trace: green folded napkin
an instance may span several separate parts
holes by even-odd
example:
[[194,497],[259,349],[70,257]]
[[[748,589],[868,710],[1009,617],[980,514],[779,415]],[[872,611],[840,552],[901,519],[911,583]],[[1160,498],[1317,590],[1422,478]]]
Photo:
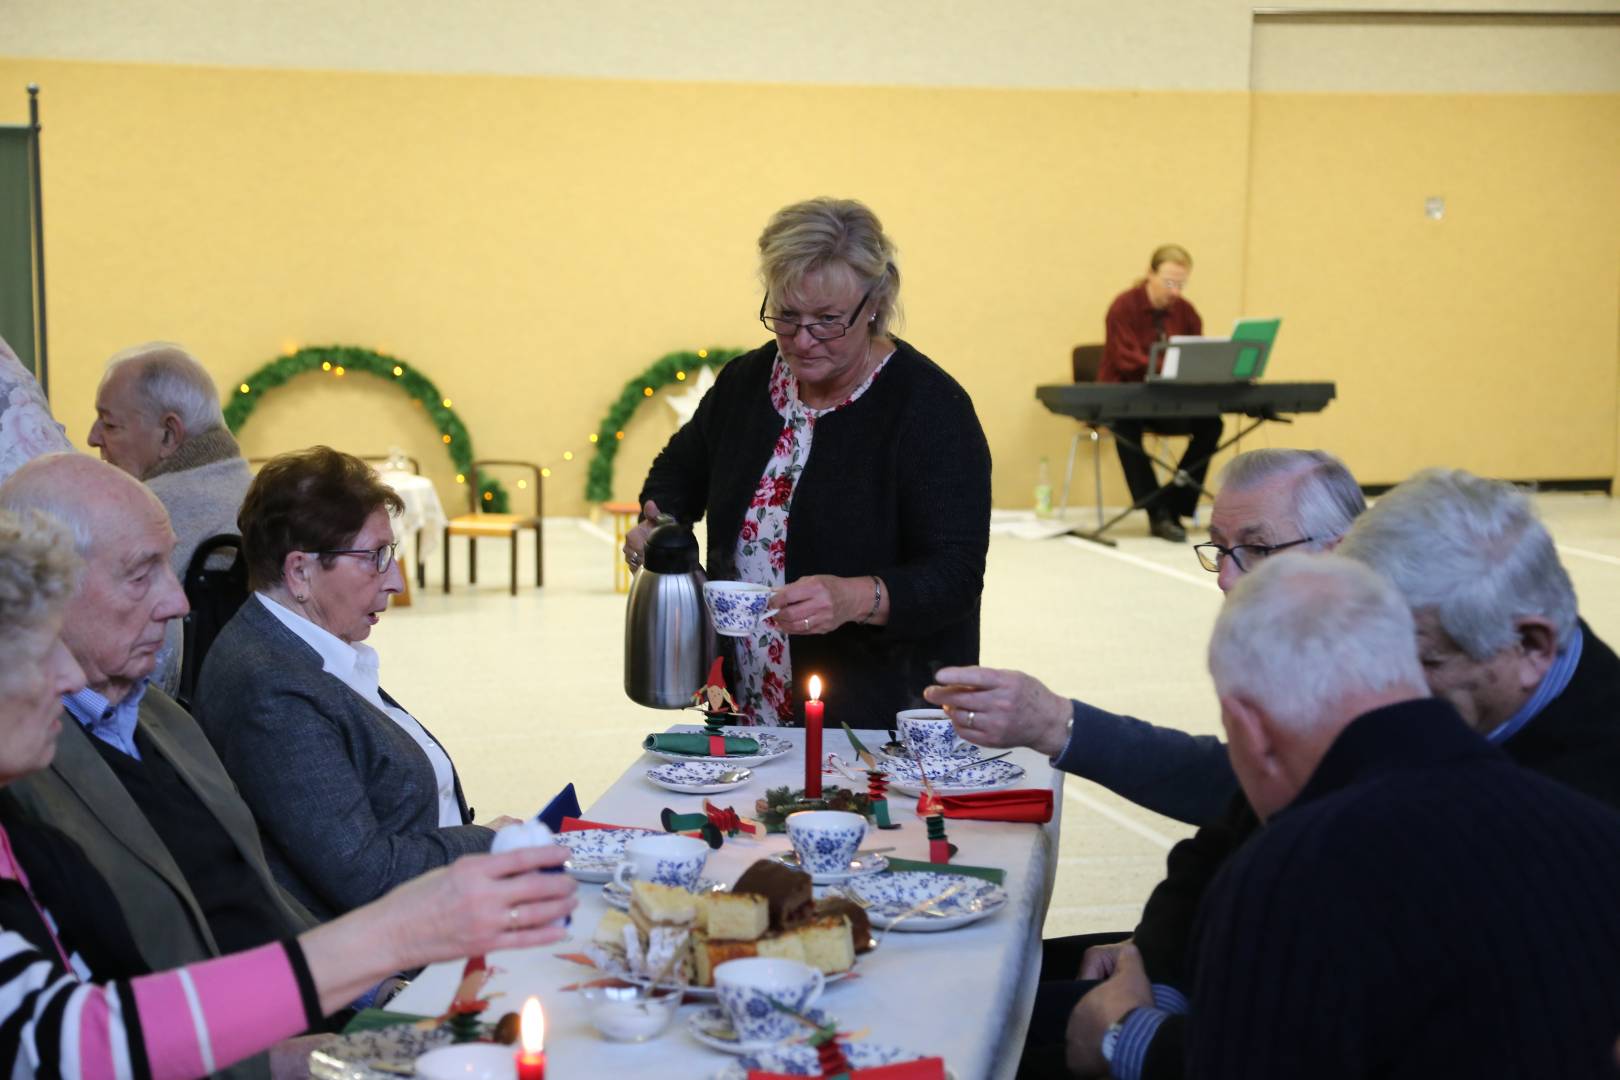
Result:
[[[710,756],[710,736],[701,733],[684,732],[647,735],[643,743],[644,749]],[[759,741],[753,737],[739,736],[727,736],[723,739],[726,756],[750,755],[759,753]]]
[[982,878],[998,885],[1004,884],[1006,871],[998,868],[972,866],[950,863],[937,863],[902,859],[889,856],[886,872],[914,871],[953,874]]
[[346,1035],[392,1027],[404,1024],[412,1024],[430,1018],[426,1017],[374,1008],[367,1008],[359,1011],[351,1018],[341,1033]]

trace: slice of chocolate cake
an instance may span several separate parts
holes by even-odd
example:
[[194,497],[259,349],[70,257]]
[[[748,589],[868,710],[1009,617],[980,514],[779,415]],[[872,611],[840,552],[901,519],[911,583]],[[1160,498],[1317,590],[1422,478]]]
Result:
[[752,864],[737,881],[731,891],[735,894],[754,894],[764,896],[769,904],[769,924],[773,931],[789,929],[809,920],[813,912],[812,881],[808,874],[771,860],[759,860]]

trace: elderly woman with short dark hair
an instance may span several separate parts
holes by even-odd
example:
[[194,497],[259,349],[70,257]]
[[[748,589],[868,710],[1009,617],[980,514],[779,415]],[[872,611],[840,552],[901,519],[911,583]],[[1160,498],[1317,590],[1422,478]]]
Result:
[[427,729],[379,686],[379,656],[363,641],[403,582],[390,517],[401,501],[363,461],[325,446],[277,456],[262,468],[249,489],[238,520],[253,594],[217,637],[203,666],[193,709],[259,824],[270,866],[280,883],[318,917],[328,918],[372,900],[397,884],[466,853],[487,850],[504,817],[486,826],[475,825],[449,755]]
[[[939,664],[975,664],[990,510],[990,455],[968,393],[942,368],[894,334],[900,278],[895,249],[872,210],[857,201],[822,198],[787,206],[775,214],[760,237],[761,319],[774,340],[726,364],[694,415],[655,459],[641,495],[645,523],[667,512],[686,524],[708,517],[708,576],[771,586],[774,618],[737,642],[732,688],[739,705],[756,724],[797,724],[810,674],[821,675],[831,717],[859,728],[893,727],[895,711],[917,702]],[[637,567],[650,525],[642,524],[627,538],[626,559]]]

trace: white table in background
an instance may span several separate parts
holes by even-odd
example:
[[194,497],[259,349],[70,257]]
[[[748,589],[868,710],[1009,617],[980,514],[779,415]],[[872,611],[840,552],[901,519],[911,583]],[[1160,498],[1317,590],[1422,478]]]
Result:
[[410,603],[411,575],[409,567],[422,565],[439,543],[447,518],[434,485],[428,478],[411,472],[385,469],[377,471],[381,480],[398,494],[405,506],[397,520],[398,538],[403,541],[410,536],[414,549],[412,562],[401,564],[406,582],[405,605]]
[[[1020,787],[1053,787],[1054,821],[1044,826],[948,819],[948,836],[960,849],[955,862],[1005,868],[1009,905],[995,916],[961,929],[935,933],[895,933],[856,964],[859,977],[828,986],[820,1003],[847,1030],[870,1029],[867,1039],[941,1055],[958,1080],[1010,1079],[1015,1074],[1039,972],[1041,934],[1055,870],[1062,805],[1062,778],[1039,753],[1020,749],[1011,758],[1028,771]],[[558,954],[582,951],[605,908],[598,885],[582,885],[570,940],[549,947],[492,954],[494,1015],[517,1010],[528,995],[539,996],[545,1011],[547,1062],[557,1077],[609,1076],[707,1080],[726,1066],[730,1056],[703,1046],[686,1033],[685,1022],[694,1006],[684,1006],[668,1033],[645,1044],[609,1043],[592,1028],[577,994],[559,988],[596,977],[591,970],[560,958]],[[644,753],[583,816],[603,823],[658,828],[660,809],[698,810],[703,797],[666,792],[643,777],[659,760]],[[434,1015],[443,1012],[455,990],[463,965],[457,962],[431,966],[389,1006],[400,1012]],[[755,767],[749,785],[713,798],[719,805],[747,809],[771,787],[803,786],[803,750]],[[926,861],[925,824],[914,814],[915,798],[894,794],[890,809],[901,830],[870,830],[863,847],[896,846],[894,856]],[[785,834],[759,840],[732,838],[710,856],[705,876],[732,883],[752,861],[789,848]],[[846,738],[829,729],[825,749],[849,757]],[[802,730],[776,730],[802,748]]]

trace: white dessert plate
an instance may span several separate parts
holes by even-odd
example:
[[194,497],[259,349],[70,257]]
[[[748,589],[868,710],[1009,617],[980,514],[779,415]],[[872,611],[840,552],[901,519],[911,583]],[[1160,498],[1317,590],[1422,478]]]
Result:
[[[820,1075],[817,1050],[805,1044],[786,1044],[746,1054],[715,1075],[714,1080],[746,1080],[749,1070],[768,1071],[786,1075],[813,1077]],[[917,1060],[928,1055],[888,1045],[859,1041],[844,1044],[846,1058],[853,1069],[871,1068]],[[954,1074],[946,1069],[947,1080],[954,1080]]]
[[1009,897],[1004,888],[991,882],[962,875],[921,871],[904,871],[858,879],[845,886],[844,890],[858,899],[874,927],[887,928],[899,917],[916,906],[955,889],[922,912],[906,918],[895,926],[896,931],[932,932],[954,929],[994,915],[1006,905]]
[[[727,759],[723,761],[686,761],[670,762],[648,769],[645,775],[653,784],[671,791],[689,794],[711,794],[729,791],[747,784],[753,778],[750,770]],[[741,773],[740,778],[721,782],[721,776]]]
[[[629,888],[614,881],[609,881],[603,885],[601,893],[603,901],[609,906],[622,911],[628,911],[632,892]],[[695,894],[707,892],[726,891],[730,887],[721,882],[707,877],[699,878],[696,888],[690,890]]]
[[[652,749],[645,751],[672,763],[695,762],[707,762],[724,763],[733,767],[752,765],[776,759],[794,751],[790,740],[761,728],[728,728],[722,730],[726,736],[754,738],[759,744],[759,752],[749,755],[737,755],[717,756]],[[705,729],[701,726],[679,725],[672,729],[676,733],[702,733]]]
[[[888,860],[881,854],[866,854],[851,860],[847,872],[823,874],[811,874],[813,885],[838,885],[863,876],[880,873],[888,867]],[[797,854],[791,851],[772,854],[771,859],[795,869],[801,869]]]
[[[1000,789],[1011,786],[1025,776],[1026,772],[1023,767],[1004,759],[995,759],[965,766],[938,774],[930,770],[927,777],[938,794],[962,794]],[[905,794],[918,795],[923,791],[922,775],[914,761],[891,759],[882,765],[890,780],[890,787]]]
[[658,830],[628,828],[624,829],[586,829],[560,833],[556,837],[556,843],[569,849],[570,855],[563,868],[580,882],[601,884],[611,880],[616,866],[621,861],[625,844],[634,839],[665,834]]
[[[687,1017],[687,1029],[694,1039],[708,1047],[732,1054],[743,1054],[768,1049],[788,1040],[774,1040],[742,1042],[733,1029],[729,1018],[721,1006],[705,1006]],[[821,1009],[812,1008],[805,1010],[805,1017],[818,1025],[827,1023],[827,1016]],[[809,1028],[804,1028],[805,1034],[809,1034]]]

